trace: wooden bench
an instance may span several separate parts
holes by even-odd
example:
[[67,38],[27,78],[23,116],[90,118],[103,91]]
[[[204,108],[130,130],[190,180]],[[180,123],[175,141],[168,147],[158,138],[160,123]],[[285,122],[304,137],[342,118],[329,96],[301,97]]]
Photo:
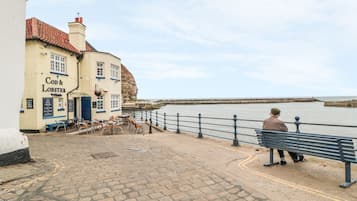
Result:
[[307,155],[339,161],[344,162],[345,164],[345,182],[339,186],[345,189],[356,182],[356,180],[351,179],[351,163],[357,163],[357,138],[349,137],[327,135],[319,134],[307,133],[285,132],[266,130],[256,129],[257,137],[259,145],[270,149],[270,162],[264,166],[270,166],[275,164],[273,156],[273,149],[278,149],[301,154]]

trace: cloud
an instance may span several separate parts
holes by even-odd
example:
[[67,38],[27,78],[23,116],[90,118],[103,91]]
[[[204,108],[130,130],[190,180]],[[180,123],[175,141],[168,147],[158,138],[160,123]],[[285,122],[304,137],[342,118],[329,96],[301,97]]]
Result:
[[116,26],[114,26],[110,24],[100,23],[102,24],[97,23],[93,23],[87,28],[86,39],[89,41],[111,41],[113,42],[119,39],[119,37],[123,37],[123,36]]
[[147,71],[141,76],[144,76],[150,79],[155,80],[180,79],[204,79],[209,77],[209,74],[206,72],[194,67],[184,67],[174,66],[171,68],[158,68],[160,69],[155,68],[149,71]]
[[272,57],[264,59],[264,63],[257,64],[259,65],[252,71],[247,72],[247,75],[253,78],[264,81],[280,85],[286,85],[290,86],[308,88],[312,88],[323,85],[328,85],[337,82],[336,77],[337,72],[333,69],[325,66],[319,62],[293,57],[277,58]]
[[[76,0],[75,3],[75,4],[90,5],[94,4],[98,1],[96,0]],[[49,3],[54,4],[62,4],[73,3],[73,1],[71,0],[48,0]]]

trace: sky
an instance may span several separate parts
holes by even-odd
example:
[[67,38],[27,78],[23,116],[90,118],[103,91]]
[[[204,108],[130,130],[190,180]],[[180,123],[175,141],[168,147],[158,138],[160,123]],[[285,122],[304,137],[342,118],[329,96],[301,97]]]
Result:
[[74,20],[79,11],[87,28],[87,39],[97,50],[110,52],[121,58],[122,62],[134,74],[139,90],[138,99],[186,98],[230,98],[340,96],[357,96],[357,70],[356,66],[357,52],[357,1],[352,0],[186,0],[30,0],[27,3],[27,17],[35,17],[68,33],[67,23]]

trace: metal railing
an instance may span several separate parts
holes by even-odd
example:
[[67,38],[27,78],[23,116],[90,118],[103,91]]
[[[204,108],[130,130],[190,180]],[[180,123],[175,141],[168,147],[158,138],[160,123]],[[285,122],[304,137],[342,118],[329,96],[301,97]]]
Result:
[[[144,121],[161,128],[164,130],[168,130],[179,134],[182,132],[186,132],[190,134],[197,134],[198,139],[206,136],[228,140],[232,141],[233,146],[239,146],[240,143],[244,143],[258,145],[255,129],[261,129],[264,120],[238,118],[235,113],[231,118],[206,116],[200,113],[196,116],[190,115],[183,115],[179,113],[173,114],[168,114],[165,112],[160,112],[157,110],[138,110],[132,112],[131,115],[134,119]],[[300,133],[302,125],[307,126],[319,126],[331,128],[331,127],[338,128],[345,128],[356,129],[353,132],[357,137],[357,125],[342,125],[332,124],[310,123],[300,121],[300,117],[296,116],[295,121],[285,122],[290,128],[289,130],[295,130],[295,132]]]

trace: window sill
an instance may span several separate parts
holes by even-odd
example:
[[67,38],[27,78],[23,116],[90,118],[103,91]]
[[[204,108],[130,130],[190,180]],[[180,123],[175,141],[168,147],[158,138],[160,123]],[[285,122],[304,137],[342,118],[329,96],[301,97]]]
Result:
[[105,79],[105,77],[100,76],[96,76],[96,79]]
[[116,78],[111,78],[111,80],[116,81],[120,81],[120,79]]
[[103,110],[97,110],[96,113],[105,113],[107,111]]
[[68,74],[59,72],[52,72],[54,71],[50,72],[50,74],[52,74],[64,76],[70,76]]
[[53,116],[43,117],[43,119],[50,119],[59,118],[63,118],[67,116],[63,115],[61,116]]
[[119,109],[112,109],[111,112],[121,111],[121,109],[117,108]]

